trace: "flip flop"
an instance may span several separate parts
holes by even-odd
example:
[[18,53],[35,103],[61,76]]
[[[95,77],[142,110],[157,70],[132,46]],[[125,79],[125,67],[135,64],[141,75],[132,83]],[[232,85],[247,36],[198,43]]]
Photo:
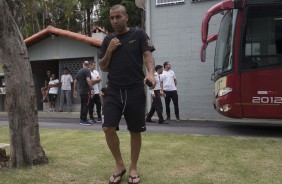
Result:
[[[128,184],[139,184],[140,181],[140,177],[138,176],[140,175],[134,176],[129,175],[129,178],[133,181],[131,182],[128,181]],[[134,179],[139,179],[139,181],[136,183],[133,182]]]
[[120,184],[121,181],[123,176],[126,172],[126,169],[124,169],[120,174],[116,175],[113,173],[112,176],[114,179],[114,181],[117,177],[121,177],[120,178],[118,181],[114,182],[109,181],[109,184]]

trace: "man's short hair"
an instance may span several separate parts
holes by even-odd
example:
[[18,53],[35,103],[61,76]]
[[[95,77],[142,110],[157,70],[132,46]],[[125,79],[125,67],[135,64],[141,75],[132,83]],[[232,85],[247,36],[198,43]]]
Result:
[[167,60],[165,63],[164,61],[163,67],[165,68],[169,63]]
[[84,61],[83,64],[84,67],[89,67],[89,62],[88,61]]
[[113,5],[110,9],[110,11],[113,10],[117,9],[121,9],[123,12],[121,12],[125,15],[127,15],[127,11],[125,6],[121,4],[115,4],[117,5]]
[[164,66],[158,65],[156,65],[155,70],[156,72]]

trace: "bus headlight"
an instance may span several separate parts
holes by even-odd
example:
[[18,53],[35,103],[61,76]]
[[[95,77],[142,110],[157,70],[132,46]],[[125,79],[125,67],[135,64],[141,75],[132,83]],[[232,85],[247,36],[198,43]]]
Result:
[[218,97],[221,97],[231,92],[232,92],[232,88],[226,87],[221,89],[218,91]]
[[232,107],[230,104],[226,104],[224,105],[218,109],[222,112],[226,112],[229,111]]

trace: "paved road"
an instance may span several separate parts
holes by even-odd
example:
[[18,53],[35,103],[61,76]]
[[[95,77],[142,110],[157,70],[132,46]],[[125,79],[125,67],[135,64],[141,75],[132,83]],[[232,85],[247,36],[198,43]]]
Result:
[[[231,136],[240,136],[263,137],[269,137],[282,138],[282,123],[269,123],[267,120],[263,121],[259,121],[259,123],[253,122],[219,121],[215,121],[207,120],[209,121],[197,120],[184,120],[179,122],[174,121],[170,121],[169,125],[162,125],[154,123],[147,123],[147,132],[154,133],[154,132],[163,133],[193,134],[200,135],[208,135]],[[101,131],[102,129],[100,123],[97,123],[92,126],[83,126],[79,124],[78,119],[70,118],[39,118],[39,126],[42,128],[70,129],[94,130]],[[8,117],[0,117],[0,126],[8,126]],[[127,131],[125,122],[122,118],[120,125],[120,131]]]

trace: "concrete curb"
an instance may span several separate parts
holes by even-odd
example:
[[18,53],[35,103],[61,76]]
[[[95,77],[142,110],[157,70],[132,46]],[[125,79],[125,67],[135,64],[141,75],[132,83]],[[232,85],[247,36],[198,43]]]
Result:
[[[78,112],[50,112],[38,111],[38,117],[41,118],[75,118],[79,119],[80,113]],[[7,112],[0,112],[0,117],[6,117],[8,116]]]
[[[281,124],[282,126],[282,120],[272,119],[234,119],[223,117],[219,119],[213,118],[193,117],[180,117],[181,120],[186,121],[198,121],[225,122],[232,122],[237,123],[235,122],[248,123],[258,123],[277,124]],[[61,119],[59,118],[68,119],[68,118],[75,119],[79,119],[80,115],[80,112],[51,112],[39,111],[38,113],[38,117],[41,118],[46,118],[53,119],[51,118],[58,119],[56,118]],[[7,112],[0,112],[0,117],[8,117]],[[159,118],[156,116],[155,116],[151,119],[156,120]],[[172,115],[172,120],[176,119],[173,116]]]

